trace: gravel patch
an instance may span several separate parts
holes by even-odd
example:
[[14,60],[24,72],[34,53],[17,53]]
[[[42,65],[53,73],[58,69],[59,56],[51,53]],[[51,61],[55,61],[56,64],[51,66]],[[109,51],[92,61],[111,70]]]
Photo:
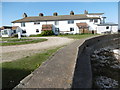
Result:
[[32,44],[20,45],[6,46],[1,46],[0,48],[2,48],[2,60],[1,62],[11,61],[15,60],[28,56],[32,55],[36,53],[40,53],[46,50],[46,49],[50,49],[58,47],[65,45],[66,45],[73,42],[74,40],[75,39],[71,39],[62,37],[29,37],[33,39],[45,38],[49,40],[46,41]]

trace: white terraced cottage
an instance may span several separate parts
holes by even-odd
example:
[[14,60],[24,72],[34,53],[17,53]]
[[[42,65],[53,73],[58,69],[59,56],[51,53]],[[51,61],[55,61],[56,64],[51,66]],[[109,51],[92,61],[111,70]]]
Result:
[[82,33],[99,33],[99,34],[107,32],[112,32],[114,33],[118,31],[118,25],[116,24],[107,24],[105,23],[105,19],[106,17],[101,16],[105,13],[89,13],[85,9],[84,14],[79,14],[75,15],[73,11],[70,12],[70,15],[58,15],[58,13],[53,13],[53,16],[44,16],[43,13],[40,13],[39,16],[26,17],[28,16],[26,15],[28,14],[24,13],[23,18],[12,22],[12,26],[18,26],[22,29],[24,33],[22,34],[25,34],[29,36],[29,35],[33,35],[40,34],[42,31],[47,30],[54,30],[52,31],[56,34],[63,33],[73,34]]

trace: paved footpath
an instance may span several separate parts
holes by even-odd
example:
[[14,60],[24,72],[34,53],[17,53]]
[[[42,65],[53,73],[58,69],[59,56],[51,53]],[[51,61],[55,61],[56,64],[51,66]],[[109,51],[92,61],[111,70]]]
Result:
[[76,62],[76,60],[78,52],[78,48],[85,40],[86,39],[81,39],[79,40],[78,40],[61,49],[54,54],[50,59],[45,62],[37,69],[32,73],[20,82],[20,84],[16,86],[17,87],[13,89],[20,88],[71,88],[73,73],[74,75],[74,69]]

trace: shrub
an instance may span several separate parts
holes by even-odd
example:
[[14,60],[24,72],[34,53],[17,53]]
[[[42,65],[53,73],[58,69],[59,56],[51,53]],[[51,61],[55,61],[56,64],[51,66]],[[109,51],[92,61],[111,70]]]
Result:
[[41,35],[43,36],[47,36],[54,35],[53,31],[51,30],[44,30],[46,31],[42,31]]

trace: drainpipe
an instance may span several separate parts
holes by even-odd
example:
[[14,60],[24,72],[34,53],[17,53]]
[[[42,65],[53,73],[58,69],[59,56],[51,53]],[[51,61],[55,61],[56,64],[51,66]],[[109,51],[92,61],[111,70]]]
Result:
[[111,26],[111,30],[110,30],[112,34],[112,24]]

